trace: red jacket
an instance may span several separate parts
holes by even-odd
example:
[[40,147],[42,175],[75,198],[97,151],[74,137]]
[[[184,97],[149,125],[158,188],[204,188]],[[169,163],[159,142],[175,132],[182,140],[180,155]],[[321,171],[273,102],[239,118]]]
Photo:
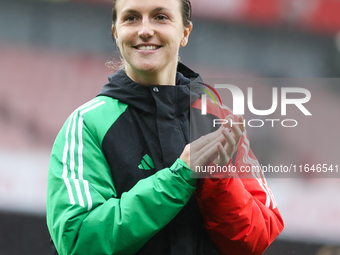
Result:
[[[245,170],[254,168],[261,169],[257,159],[251,150],[247,133],[244,132],[239,144],[235,162],[235,166],[238,172],[218,177],[217,179],[216,173],[213,178],[198,179],[196,193],[197,200],[204,218],[204,224],[210,236],[219,249],[222,254],[234,255],[257,254],[262,254],[283,229],[284,225],[272,193],[262,172],[246,172]],[[220,107],[216,107],[211,101],[207,100],[207,113],[223,119],[232,113],[230,109],[224,106]],[[191,107],[200,109],[201,105],[201,100],[197,100]]]

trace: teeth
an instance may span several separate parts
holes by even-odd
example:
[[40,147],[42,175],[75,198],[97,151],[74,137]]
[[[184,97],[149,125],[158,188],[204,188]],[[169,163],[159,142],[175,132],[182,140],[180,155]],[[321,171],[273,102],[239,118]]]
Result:
[[141,50],[154,50],[158,48],[155,46],[139,46],[138,49]]

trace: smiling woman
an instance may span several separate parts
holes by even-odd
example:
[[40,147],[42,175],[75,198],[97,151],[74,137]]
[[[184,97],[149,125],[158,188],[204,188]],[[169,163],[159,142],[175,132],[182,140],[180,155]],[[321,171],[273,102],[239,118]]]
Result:
[[192,27],[192,23],[188,19],[181,14],[181,6],[188,6],[189,1],[170,1],[166,0],[154,1],[140,1],[129,0],[125,1],[116,1],[113,10],[118,14],[114,15],[112,28],[113,34],[124,60],[125,69],[128,76],[140,84],[147,85],[155,85],[160,84],[175,85],[176,72],[179,47],[186,46]]
[[[196,171],[208,165],[212,169],[231,169],[232,156],[236,154],[234,170],[259,165],[249,146],[249,140],[242,124],[230,126],[229,121],[217,130],[202,123],[200,90],[190,91],[190,85],[202,84],[201,76],[178,61],[178,49],[187,45],[192,26],[190,19],[191,7],[189,0],[116,0],[114,4],[112,32],[123,58],[124,67],[109,77],[109,83],[104,86],[97,97],[76,109],[67,120],[58,135],[53,146],[48,177],[47,206],[47,223],[56,251],[60,254],[151,254],[174,255],[183,254],[202,255],[225,254],[261,254],[283,229],[283,223],[272,194],[262,173],[227,173],[223,176],[200,175]],[[227,107],[214,105],[208,102],[207,113],[215,118],[233,120],[242,123],[243,117],[233,115]]]

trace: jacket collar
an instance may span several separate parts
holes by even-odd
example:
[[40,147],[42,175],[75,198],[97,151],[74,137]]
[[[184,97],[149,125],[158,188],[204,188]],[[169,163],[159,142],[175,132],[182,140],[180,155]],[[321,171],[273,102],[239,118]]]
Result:
[[[121,102],[140,109],[147,112],[155,112],[155,102],[151,91],[156,87],[165,85],[149,86],[145,86],[135,82],[128,77],[123,69],[119,69],[117,72],[109,76],[109,83],[103,87],[98,96],[108,96],[117,99]],[[197,88],[201,87],[202,80],[199,74],[193,71],[182,63],[178,63],[176,77],[176,86],[166,86],[168,90],[175,90],[178,97],[187,102],[191,101],[191,104],[199,98],[202,90]]]

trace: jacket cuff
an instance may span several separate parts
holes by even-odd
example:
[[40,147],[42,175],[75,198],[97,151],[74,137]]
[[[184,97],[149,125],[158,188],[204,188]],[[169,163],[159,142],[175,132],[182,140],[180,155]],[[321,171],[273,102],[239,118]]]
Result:
[[190,168],[182,159],[178,158],[175,162],[170,168],[171,171],[176,174],[181,176],[187,183],[194,187],[196,186],[196,180],[198,176],[198,174],[192,171],[191,170]]

